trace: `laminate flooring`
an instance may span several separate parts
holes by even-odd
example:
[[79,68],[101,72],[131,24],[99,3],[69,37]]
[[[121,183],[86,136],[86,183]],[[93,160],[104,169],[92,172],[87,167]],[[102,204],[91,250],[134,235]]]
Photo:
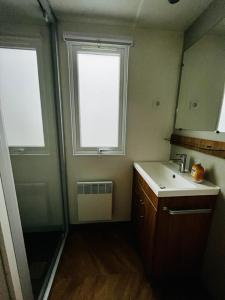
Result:
[[110,225],[81,225],[71,231],[67,240],[64,250],[50,294],[49,300],[163,300],[167,299],[172,300],[198,300],[202,299],[206,300],[210,299],[201,287],[198,282],[180,282],[172,285],[157,287],[151,284],[144,271],[144,267],[140,258],[136,245],[132,229],[129,225]]

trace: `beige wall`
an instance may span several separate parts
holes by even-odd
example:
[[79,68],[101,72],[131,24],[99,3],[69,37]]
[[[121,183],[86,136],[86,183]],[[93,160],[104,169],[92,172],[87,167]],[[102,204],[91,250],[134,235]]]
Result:
[[[65,23],[60,26],[59,38],[60,42],[61,72],[64,116],[65,124],[66,146],[68,177],[69,203],[70,219],[71,223],[77,223],[76,192],[76,181],[81,180],[113,180],[115,184],[113,210],[113,221],[125,221],[130,219],[131,201],[132,169],[133,161],[142,160],[165,160],[169,158],[170,150],[170,145],[164,138],[169,137],[172,132],[178,76],[182,45],[183,38],[181,34],[173,32],[141,29],[135,29],[131,27],[125,27],[75,23],[71,24]],[[72,156],[70,115],[67,55],[66,46],[62,38],[63,31],[91,33],[99,33],[104,35],[127,36],[131,37],[134,41],[135,45],[130,51],[128,93],[127,131],[126,156],[107,156],[102,157],[96,156]],[[158,99],[161,103],[161,106],[157,108],[154,104]]]
[[[176,153],[186,153],[190,159],[191,163],[195,160],[199,160],[206,169],[206,178],[215,184],[221,187],[221,191],[217,203],[214,215],[205,256],[203,270],[202,274],[204,282],[207,288],[212,295],[214,299],[225,299],[225,287],[224,283],[225,275],[225,182],[224,178],[225,170],[225,160],[180,147],[174,146],[172,148],[172,156]],[[225,135],[223,134],[218,135],[214,133],[185,132],[184,135],[199,137],[221,140],[225,141]]]
[[[209,237],[207,250],[206,251],[203,272],[203,277],[205,284],[210,292],[214,297],[214,299],[225,299],[225,286],[224,282],[225,276],[225,182],[224,178],[225,170],[225,160],[183,148],[172,146],[172,155],[177,152],[181,151],[188,154],[191,160],[200,160],[206,169],[207,171],[206,177],[217,185],[221,187],[221,192],[218,199],[214,216]],[[215,0],[204,12],[201,17],[197,19],[185,34],[185,47],[189,47],[191,45],[207,32],[224,17],[225,7],[223,1]],[[216,134],[212,132],[182,131],[183,135],[198,137],[214,140],[220,140],[225,141],[225,133]]]

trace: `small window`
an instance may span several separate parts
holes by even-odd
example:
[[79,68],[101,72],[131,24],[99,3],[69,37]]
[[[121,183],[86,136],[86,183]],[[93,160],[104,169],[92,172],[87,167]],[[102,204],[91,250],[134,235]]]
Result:
[[37,57],[36,49],[0,48],[0,94],[1,106],[8,145],[11,149],[36,148],[36,147],[41,148],[45,147],[45,144],[43,128],[42,113],[39,84]]
[[69,48],[70,83],[71,95],[72,116],[73,146],[73,153],[76,155],[94,154],[121,155],[125,154],[126,107],[127,95],[127,82],[128,46],[120,45],[91,44],[85,43],[73,42]]

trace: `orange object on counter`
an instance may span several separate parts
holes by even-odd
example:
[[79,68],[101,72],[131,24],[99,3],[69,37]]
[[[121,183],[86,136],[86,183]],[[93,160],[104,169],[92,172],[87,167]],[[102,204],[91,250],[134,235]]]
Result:
[[191,171],[191,175],[194,181],[199,183],[203,182],[204,178],[205,171],[201,164],[200,163],[196,163],[194,164],[193,165]]

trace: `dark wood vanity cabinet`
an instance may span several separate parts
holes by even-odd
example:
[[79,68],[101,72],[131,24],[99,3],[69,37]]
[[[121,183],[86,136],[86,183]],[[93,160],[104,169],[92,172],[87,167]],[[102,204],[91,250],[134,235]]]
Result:
[[208,236],[211,220],[213,210],[217,196],[165,197],[158,198],[150,188],[141,175],[134,169],[133,188],[133,205],[132,209],[133,221],[138,241],[139,247],[146,271],[152,275],[157,279],[161,279],[175,276],[196,276],[199,272]]

